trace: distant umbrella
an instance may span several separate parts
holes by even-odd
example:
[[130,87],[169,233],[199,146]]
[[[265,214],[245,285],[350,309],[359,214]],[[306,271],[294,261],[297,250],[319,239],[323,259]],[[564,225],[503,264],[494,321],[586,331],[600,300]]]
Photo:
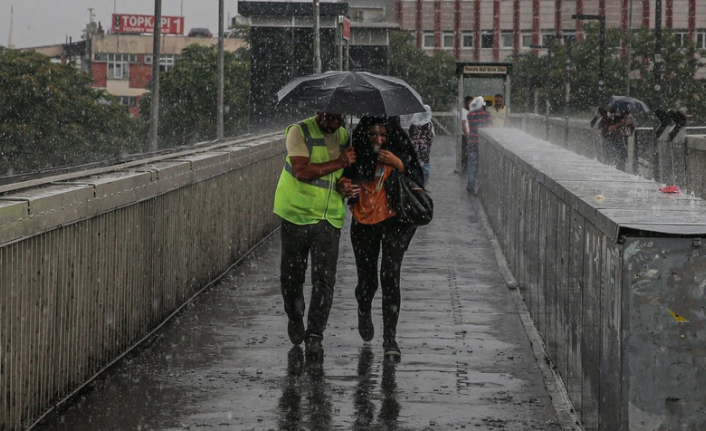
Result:
[[646,113],[650,111],[649,107],[645,103],[640,100],[626,96],[618,96],[614,95],[604,102],[604,106],[609,109],[614,109],[619,112],[642,113]]
[[277,92],[278,105],[285,104],[308,108],[326,113],[378,116],[394,116],[425,112],[421,97],[414,89],[401,79],[364,72],[345,72],[333,71],[296,78]]

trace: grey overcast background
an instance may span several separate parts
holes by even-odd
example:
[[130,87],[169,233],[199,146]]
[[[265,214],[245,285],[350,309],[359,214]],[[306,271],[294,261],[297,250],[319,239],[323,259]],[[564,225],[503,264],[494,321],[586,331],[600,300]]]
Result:
[[[31,47],[64,43],[70,36],[75,41],[80,40],[81,34],[89,19],[89,8],[93,8],[94,20],[101,23],[106,30],[110,27],[112,12],[154,15],[154,0],[0,0],[0,46],[7,46],[10,38],[11,7],[14,6],[14,21],[13,42],[16,48]],[[179,16],[183,5],[186,33],[192,27],[206,27],[215,35],[218,29],[218,0],[162,0],[162,15]],[[225,18],[234,17],[237,12],[237,0],[225,0]]]

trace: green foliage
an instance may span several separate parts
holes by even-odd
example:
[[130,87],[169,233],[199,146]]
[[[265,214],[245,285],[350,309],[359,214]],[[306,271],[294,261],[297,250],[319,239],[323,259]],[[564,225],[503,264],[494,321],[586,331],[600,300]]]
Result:
[[90,77],[73,66],[51,63],[49,58],[40,54],[0,48],[0,152],[0,174],[22,173],[61,166],[81,164],[114,158],[126,153],[138,153],[136,122],[113,97],[102,91],[98,91],[90,87]]
[[[217,98],[218,54],[217,47],[207,47],[192,45],[183,50],[181,57],[170,71],[160,75],[160,107],[159,134],[161,147],[180,145],[215,139],[217,135]],[[234,53],[224,52],[224,136],[235,136],[247,130],[248,125],[250,77],[249,52],[242,48]],[[148,95],[142,98],[140,109],[144,120],[149,122],[149,116],[151,99]]]
[[[662,43],[662,53],[663,61],[661,71],[661,109],[685,109],[692,116],[691,124],[706,124],[706,106],[703,102],[706,98],[706,91],[702,80],[695,79],[696,74],[701,65],[699,58],[706,56],[706,51],[696,50],[691,41],[686,40],[683,47],[677,47],[677,40],[671,30],[667,29],[663,34]],[[653,64],[655,39],[653,33],[641,28],[634,33],[632,42],[633,52],[631,59],[631,68],[638,77],[631,80],[631,95],[645,101],[650,107],[655,106],[654,93],[654,71]]]
[[422,97],[424,103],[430,105],[433,110],[442,111],[456,108],[458,95],[458,84],[455,75],[456,63],[454,58],[446,52],[440,51],[431,56],[414,46],[411,35],[404,31],[391,31],[390,36],[390,43],[389,74],[404,80],[414,88]]
[[[663,59],[661,102],[660,106],[655,106],[654,91],[654,34],[647,29],[639,29],[632,32],[630,96],[642,100],[653,109],[678,109],[685,108],[693,115],[692,122],[702,124],[706,118],[706,105],[699,102],[706,99],[703,83],[695,77],[700,66],[699,58],[705,54],[696,50],[689,41],[684,47],[678,47],[676,38],[671,30],[665,29],[662,40]],[[545,96],[549,94],[552,115],[562,115],[565,105],[565,80],[567,49],[566,44],[554,43],[552,47],[552,57],[551,70],[548,69],[548,55],[537,57],[534,53],[518,56],[514,59],[512,98],[515,112],[523,111],[526,93],[530,93],[530,111],[534,106],[534,92],[539,91],[539,113],[545,113]],[[573,42],[571,60],[571,98],[569,109],[573,115],[589,112],[600,104],[599,86],[599,33],[597,25],[587,25],[585,29],[585,40]],[[626,57],[622,56],[621,42],[625,36],[619,28],[607,28],[605,35],[605,51],[604,66],[605,98],[615,95],[626,95],[628,82],[627,77]],[[526,81],[529,75],[529,86]]]

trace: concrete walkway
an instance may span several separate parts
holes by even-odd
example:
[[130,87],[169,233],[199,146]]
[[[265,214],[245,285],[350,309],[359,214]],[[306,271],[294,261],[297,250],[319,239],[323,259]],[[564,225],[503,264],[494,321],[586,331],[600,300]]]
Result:
[[[453,141],[440,137],[433,148],[430,190],[435,202],[435,219],[430,225],[419,229],[404,260],[402,282],[403,298],[397,337],[403,354],[400,363],[384,362],[379,334],[367,347],[358,336],[354,291],[356,275],[347,222],[342,235],[335,300],[324,341],[325,361],[322,366],[305,365],[301,349],[293,349],[288,339],[279,288],[279,231],[219,283],[201,296],[145,346],[112,369],[60,413],[51,414],[36,430],[359,430],[561,430],[513,297],[505,284],[484,226],[479,220],[476,200],[465,192],[465,180],[454,172]],[[373,306],[377,334],[381,333],[380,291]]]

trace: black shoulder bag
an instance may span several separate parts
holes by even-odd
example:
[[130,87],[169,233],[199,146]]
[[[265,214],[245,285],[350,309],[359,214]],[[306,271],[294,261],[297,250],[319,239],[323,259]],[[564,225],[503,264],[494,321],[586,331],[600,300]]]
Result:
[[390,198],[391,205],[397,214],[398,218],[401,223],[418,226],[428,225],[433,220],[433,201],[423,188],[419,186],[405,175],[395,170],[394,174],[388,179],[395,182],[394,186],[395,192]]

